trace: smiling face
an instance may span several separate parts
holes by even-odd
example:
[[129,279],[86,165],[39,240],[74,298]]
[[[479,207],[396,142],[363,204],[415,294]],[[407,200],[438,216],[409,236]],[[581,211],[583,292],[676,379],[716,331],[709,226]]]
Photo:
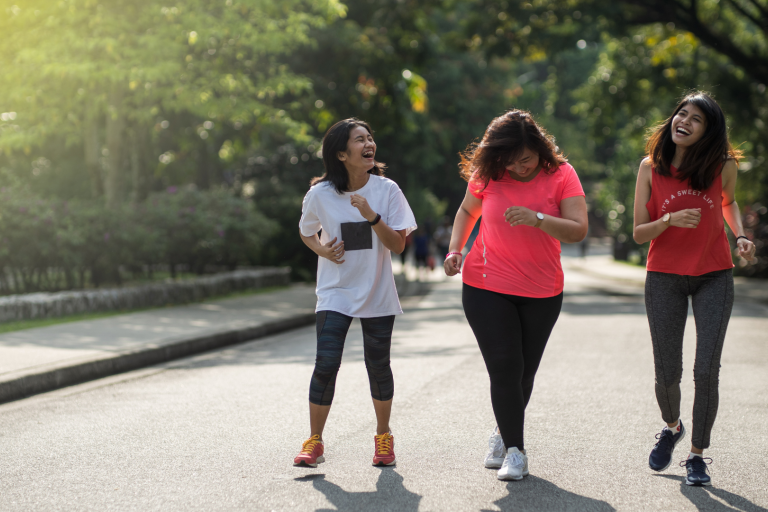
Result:
[[539,166],[539,155],[526,147],[520,157],[517,161],[508,163],[505,168],[519,178],[527,178],[532,176],[537,170]]
[[376,145],[371,134],[363,126],[355,126],[350,132],[346,150],[338,153],[338,159],[342,161],[347,168],[370,170],[374,165],[374,158],[376,150]]
[[671,125],[671,136],[672,140],[677,146],[690,147],[701,139],[705,132],[707,127],[705,114],[698,107],[691,103],[687,103],[674,115]]

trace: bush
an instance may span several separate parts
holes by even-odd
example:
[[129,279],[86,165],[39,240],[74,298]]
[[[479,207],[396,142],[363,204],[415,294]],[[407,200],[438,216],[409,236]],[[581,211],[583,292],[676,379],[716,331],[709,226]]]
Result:
[[276,223],[259,212],[252,201],[234,196],[225,189],[202,191],[191,188],[178,189],[173,187],[164,192],[152,194],[143,203],[107,210],[99,201],[66,201],[42,199],[22,190],[14,189],[0,189],[0,292],[13,293],[81,288],[111,283],[121,284],[125,271],[137,274],[146,273],[149,277],[158,266],[168,268],[174,278],[179,267],[200,275],[213,267],[224,267],[231,270],[242,264],[257,265],[262,259],[262,241],[271,236],[276,229]]

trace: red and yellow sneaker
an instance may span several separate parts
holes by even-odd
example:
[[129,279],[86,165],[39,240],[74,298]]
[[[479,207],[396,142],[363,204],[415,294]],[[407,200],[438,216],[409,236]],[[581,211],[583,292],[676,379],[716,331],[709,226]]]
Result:
[[388,432],[381,435],[374,435],[375,443],[375,454],[373,458],[373,466],[387,466],[394,465],[396,461],[394,450],[394,438],[392,434]]
[[325,460],[323,455],[324,451],[324,445],[317,434],[312,436],[307,440],[303,444],[301,452],[294,458],[294,465],[297,466],[311,467],[316,468],[318,463],[323,463]]

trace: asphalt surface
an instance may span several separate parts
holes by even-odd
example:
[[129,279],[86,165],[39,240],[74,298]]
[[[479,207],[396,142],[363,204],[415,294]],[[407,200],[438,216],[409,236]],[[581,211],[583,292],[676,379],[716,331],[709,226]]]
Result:
[[[294,468],[291,463],[308,434],[307,393],[315,355],[315,328],[306,327],[240,345],[0,405],[0,510],[396,510],[664,510],[765,511],[768,506],[768,397],[767,307],[749,302],[737,302],[726,339],[721,372],[720,408],[712,437],[712,488],[690,488],[683,484],[684,469],[674,464],[665,472],[655,473],[647,468],[647,456],[662,425],[653,392],[653,368],[649,334],[641,293],[635,289],[605,288],[593,276],[567,270],[565,304],[546,351],[527,412],[526,435],[531,475],[520,482],[501,482],[481,464],[494,421],[490,405],[487,373],[461,308],[459,280],[436,284],[424,299],[405,301],[406,312],[395,324],[392,359],[396,388],[392,422],[398,466],[384,469],[371,467],[375,423],[364,367],[359,323],[353,322],[337,383],[336,399],[325,432],[327,462],[314,469]],[[691,316],[686,334],[683,388],[683,421],[690,420],[692,393],[693,320]],[[675,453],[675,460],[686,458],[687,444]]]

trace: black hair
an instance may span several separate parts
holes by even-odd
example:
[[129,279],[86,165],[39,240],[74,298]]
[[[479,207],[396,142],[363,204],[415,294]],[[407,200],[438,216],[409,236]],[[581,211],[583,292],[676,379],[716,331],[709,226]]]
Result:
[[[365,128],[373,136],[373,131],[367,123],[356,118],[349,118],[337,122],[327,130],[322,143],[322,155],[325,172],[322,177],[316,177],[311,180],[311,185],[324,182],[330,182],[339,194],[346,192],[349,185],[349,175],[344,164],[338,157],[338,153],[346,151],[351,130],[357,126]],[[383,176],[386,168],[385,163],[374,161],[374,166],[368,172],[374,175]]]
[[741,152],[733,148],[729,142],[725,116],[721,108],[710,94],[700,91],[695,91],[686,95],[679,103],[670,117],[652,129],[646,146],[646,150],[656,172],[663,176],[671,176],[670,168],[676,151],[676,145],[672,139],[672,121],[681,109],[690,104],[700,109],[706,118],[705,132],[699,140],[686,150],[676,176],[681,181],[688,181],[693,190],[707,190],[720,173],[726,159],[733,158],[738,162]]

